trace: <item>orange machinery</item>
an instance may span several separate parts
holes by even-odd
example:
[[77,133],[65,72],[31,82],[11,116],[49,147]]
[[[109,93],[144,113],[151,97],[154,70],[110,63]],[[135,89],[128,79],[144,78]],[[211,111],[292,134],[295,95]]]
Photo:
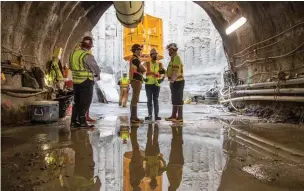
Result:
[[132,55],[131,48],[133,44],[138,44],[143,45],[143,50],[141,58],[141,61],[147,61],[151,58],[149,54],[151,49],[154,48],[158,51],[159,55],[159,60],[163,59],[164,57],[163,38],[163,26],[162,19],[145,14],[145,15],[141,23],[135,28],[128,28],[124,27],[123,34],[123,40],[124,44],[123,51],[123,56],[124,60],[128,61],[130,60]]

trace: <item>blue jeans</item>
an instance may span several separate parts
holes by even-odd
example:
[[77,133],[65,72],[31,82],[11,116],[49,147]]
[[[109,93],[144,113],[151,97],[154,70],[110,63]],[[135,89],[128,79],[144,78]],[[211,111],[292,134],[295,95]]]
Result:
[[153,100],[154,109],[154,113],[156,117],[158,117],[159,109],[159,104],[158,100],[160,91],[160,86],[156,86],[155,84],[151,85],[150,84],[146,84],[145,87],[147,98],[148,103],[147,101],[148,112],[149,116],[152,116],[153,111],[152,102]]

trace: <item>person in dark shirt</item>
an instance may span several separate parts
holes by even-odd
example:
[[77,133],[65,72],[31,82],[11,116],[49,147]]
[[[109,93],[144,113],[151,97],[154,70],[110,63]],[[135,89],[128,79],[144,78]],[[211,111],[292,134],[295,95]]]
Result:
[[168,191],[176,191],[179,187],[182,180],[183,168],[184,164],[183,147],[182,127],[183,126],[171,126],[172,134],[171,150],[170,152],[169,161],[167,167],[167,175],[170,185],[168,188]]
[[139,101],[140,92],[142,87],[143,79],[143,73],[147,71],[146,70],[145,68],[141,63],[141,62],[139,58],[141,54],[142,48],[142,46],[138,44],[134,44],[132,47],[131,51],[133,52],[133,55],[130,61],[130,65],[129,76],[131,82],[131,86],[133,90],[132,95],[131,105],[130,109],[131,113],[131,119],[130,119],[132,123],[141,123],[144,121],[140,119],[139,119],[137,115],[137,105]]

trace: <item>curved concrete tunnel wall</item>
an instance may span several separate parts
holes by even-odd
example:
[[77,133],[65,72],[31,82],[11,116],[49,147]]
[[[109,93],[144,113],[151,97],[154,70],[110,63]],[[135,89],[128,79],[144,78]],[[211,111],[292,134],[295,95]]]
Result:
[[[64,48],[63,60],[64,64],[67,60],[71,51],[85,31],[92,30],[104,12],[112,5],[111,1],[107,2],[2,2],[1,7],[1,44],[17,52],[21,51],[22,54],[36,56],[40,65],[44,65],[47,60],[51,58],[52,52],[55,45]],[[304,4],[301,2],[195,2],[205,10],[210,17],[222,38],[225,49],[229,57],[243,49],[255,43],[273,36],[299,22],[303,20],[304,13],[303,12]],[[237,8],[249,21],[236,32],[228,36],[225,34],[225,30],[229,24],[236,17],[232,10]],[[2,54],[2,60],[6,58],[7,54]]]
[[[46,63],[51,57],[54,46],[59,46],[64,48],[63,63],[67,62],[70,53],[85,31],[92,30],[102,15],[114,2],[107,2],[1,2],[1,44],[6,47],[22,54],[36,56],[38,59],[27,57],[26,60],[31,63],[37,63],[44,68]],[[297,23],[303,22],[304,14],[303,10],[304,6],[304,2],[199,2],[198,0],[197,4],[203,8],[210,17],[213,23],[222,37],[224,48],[229,58],[233,70],[237,72],[239,76],[246,78],[247,69],[239,68],[235,68],[234,64],[233,54],[234,54],[253,44],[271,37],[293,26]],[[237,9],[249,20],[244,26],[228,36],[225,33],[226,28],[235,19],[236,15],[232,10]],[[299,31],[297,38],[282,43],[281,46],[284,47],[285,43],[289,46],[293,44],[296,45],[303,39],[303,32]],[[288,62],[292,60],[283,60],[279,65],[289,65],[289,67],[300,64],[302,57],[296,61]],[[11,55],[4,53],[2,48],[1,56],[2,60],[9,59],[15,59]],[[263,72],[266,66],[260,66]],[[280,53],[286,52],[283,47]]]

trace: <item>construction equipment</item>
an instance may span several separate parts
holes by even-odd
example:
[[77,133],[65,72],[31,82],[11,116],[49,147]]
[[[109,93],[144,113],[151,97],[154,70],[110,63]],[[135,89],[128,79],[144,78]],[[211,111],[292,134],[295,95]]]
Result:
[[163,26],[162,19],[145,14],[143,19],[141,23],[138,24],[136,28],[128,28],[124,27],[124,33],[123,31],[124,37],[123,38],[124,45],[124,49],[123,56],[124,60],[128,61],[131,59],[132,55],[131,49],[132,45],[137,44],[143,45],[143,49],[141,59],[141,61],[149,61],[150,59],[150,50],[154,48],[158,51],[158,60],[160,60],[164,58],[163,40]]
[[117,18],[121,24],[125,27],[130,28],[134,28],[142,21],[144,14],[144,2],[142,1],[113,1],[115,10],[116,10],[116,14]]

